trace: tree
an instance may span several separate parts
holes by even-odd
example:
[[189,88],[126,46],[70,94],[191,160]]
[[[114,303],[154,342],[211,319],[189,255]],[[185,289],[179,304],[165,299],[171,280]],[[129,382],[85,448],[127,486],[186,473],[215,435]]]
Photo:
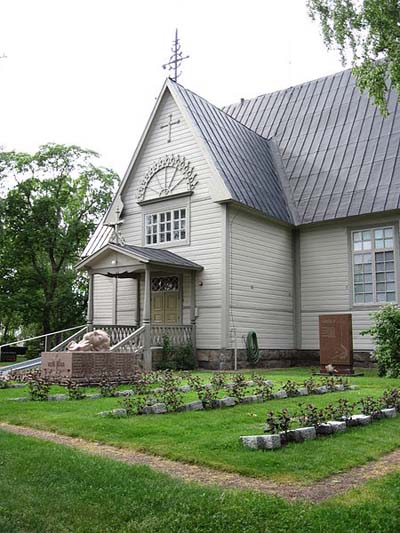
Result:
[[113,171],[96,166],[91,162],[98,155],[94,152],[75,146],[49,144],[42,146],[36,154],[10,152],[0,152],[0,179],[14,177],[17,183],[0,201],[0,317],[12,316],[14,325],[18,316],[20,324],[31,333],[46,333],[81,323],[84,319],[86,304],[86,281],[83,275],[76,273],[73,266],[78,260],[85,244],[110,203],[118,177]]
[[400,4],[398,0],[306,0],[310,15],[314,20],[319,19],[325,43],[328,48],[335,48],[339,51],[344,67],[349,54],[354,75],[361,91],[368,90],[370,96],[383,115],[387,115],[388,111],[386,99],[389,80],[400,95]]

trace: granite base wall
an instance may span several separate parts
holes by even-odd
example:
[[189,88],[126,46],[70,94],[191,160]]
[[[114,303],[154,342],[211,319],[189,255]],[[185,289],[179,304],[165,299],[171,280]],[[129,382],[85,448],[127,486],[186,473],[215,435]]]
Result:
[[[246,350],[240,349],[237,354],[237,363],[238,369],[243,369],[255,367],[260,368],[284,368],[300,366],[314,366],[319,368],[320,362],[320,355],[319,350],[274,350],[260,349],[261,358],[257,365],[251,365],[247,359]],[[217,350],[209,349],[197,349],[197,359],[199,368],[214,370],[232,370],[234,367],[234,350],[230,349]],[[374,368],[374,363],[371,361],[370,352],[354,352],[354,367],[370,368]]]

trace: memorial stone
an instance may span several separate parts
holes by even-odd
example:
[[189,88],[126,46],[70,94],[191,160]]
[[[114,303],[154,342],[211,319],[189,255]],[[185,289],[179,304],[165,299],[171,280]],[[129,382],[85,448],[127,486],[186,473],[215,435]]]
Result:
[[335,368],[335,373],[339,374],[353,374],[353,353],[352,330],[352,314],[338,314],[336,315],[319,315],[319,322],[320,350],[320,369],[321,373],[327,373],[326,367],[330,365]]

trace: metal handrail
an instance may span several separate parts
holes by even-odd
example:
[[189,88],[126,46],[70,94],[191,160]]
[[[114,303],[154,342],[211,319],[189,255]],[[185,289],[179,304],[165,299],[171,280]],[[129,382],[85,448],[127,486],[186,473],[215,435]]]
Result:
[[85,327],[83,326],[85,325],[82,325],[78,326],[61,330],[33,337],[24,339],[17,341],[13,341],[13,342],[0,345],[0,351],[3,347],[8,346],[10,346],[15,345],[37,339],[44,338],[57,334],[66,332],[71,331]]
[[53,352],[61,351],[61,348],[63,348],[69,344],[70,342],[75,340],[88,330],[88,325],[84,326],[78,331],[51,349],[50,351]]

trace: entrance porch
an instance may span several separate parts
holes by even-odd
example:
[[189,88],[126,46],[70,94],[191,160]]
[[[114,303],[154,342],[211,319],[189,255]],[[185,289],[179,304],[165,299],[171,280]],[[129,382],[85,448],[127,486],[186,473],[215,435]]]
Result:
[[[76,268],[88,271],[89,280],[88,321],[85,330],[104,329],[111,337],[111,351],[136,353],[139,347],[143,350],[143,368],[149,371],[152,367],[152,350],[162,347],[164,337],[168,337],[172,345],[190,344],[196,349],[196,274],[203,267],[167,250],[141,247],[110,243],[94,254],[80,262]],[[114,297],[110,301],[112,311],[113,323],[96,320],[96,294],[95,283],[97,275],[113,279],[113,295],[118,294],[118,280],[131,279],[131,294],[123,293],[125,301],[131,299],[134,311],[130,316],[129,324],[118,324],[118,300]],[[74,336],[78,339],[85,333],[81,331]],[[65,343],[56,348],[60,350],[65,348]]]

